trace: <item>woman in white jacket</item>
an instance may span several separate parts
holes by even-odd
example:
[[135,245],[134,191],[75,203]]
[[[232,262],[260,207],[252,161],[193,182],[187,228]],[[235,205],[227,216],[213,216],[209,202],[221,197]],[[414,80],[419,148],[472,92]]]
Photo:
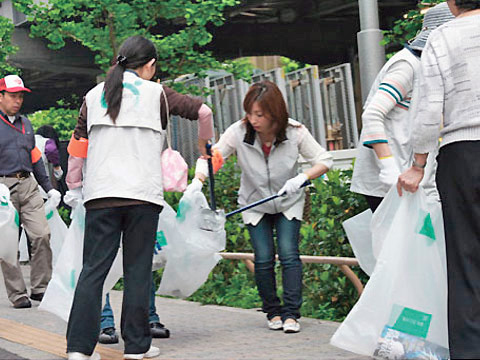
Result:
[[[245,118],[235,123],[228,128],[213,148],[225,158],[236,152],[238,164],[242,170],[238,202],[242,206],[278,193],[284,196],[242,213],[243,219],[249,231],[255,254],[255,278],[263,305],[263,310],[267,315],[269,329],[289,332],[300,332],[300,326],[297,320],[300,316],[302,277],[302,267],[298,251],[299,234],[304,202],[304,192],[301,186],[308,180],[316,178],[326,173],[332,164],[332,157],[314,139],[307,129],[300,123],[288,118],[287,108],[281,92],[275,84],[268,80],[252,85],[244,100]],[[277,250],[282,267],[283,289],[283,306],[277,295],[274,266],[275,258],[274,230],[276,230]],[[196,176],[189,189],[200,189],[208,173],[206,160],[198,159],[196,170]],[[299,158],[300,154],[312,167],[299,174]]]
[[88,92],[83,103],[77,125],[69,145],[69,169],[67,180],[69,187],[83,196],[86,211],[83,262],[83,268],[77,284],[67,329],[67,351],[69,360],[100,359],[99,354],[93,352],[99,336],[103,284],[118,251],[121,238],[123,251],[124,292],[122,310],[121,328],[125,346],[124,359],[140,359],[158,356],[160,352],[158,348],[151,346],[150,324],[148,319],[151,284],[152,261],[159,213],[164,203],[162,182],[161,155],[165,135],[167,106],[164,99],[168,99],[170,113],[182,114],[189,119],[199,119],[199,148],[204,152],[206,142],[213,134],[210,110],[199,101],[179,94],[155,82],[149,81],[155,75],[157,52],[152,42],[140,36],[134,36],[127,39],[120,49],[116,64],[111,67],[104,83],[99,84]]

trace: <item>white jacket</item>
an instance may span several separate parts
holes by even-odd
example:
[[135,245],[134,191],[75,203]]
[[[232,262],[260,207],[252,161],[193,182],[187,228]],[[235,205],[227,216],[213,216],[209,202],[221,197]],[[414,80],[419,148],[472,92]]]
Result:
[[161,155],[165,133],[161,126],[160,115],[160,100],[163,89],[161,85],[154,82],[144,80],[133,73],[125,71],[123,80],[124,88],[120,112],[114,125],[110,117],[106,115],[106,105],[104,97],[104,83],[99,84],[86,94],[87,114],[87,125],[89,142],[88,147],[88,156],[85,163],[83,195],[85,202],[99,198],[114,197],[140,200],[163,205],[163,193],[161,163]]
[[[269,156],[265,157],[258,135],[254,132],[247,132],[247,127],[243,120],[238,121],[230,126],[221,137],[219,142],[213,147],[221,152],[225,159],[236,151],[237,157],[237,162],[242,171],[238,195],[238,205],[244,206],[277,193],[288,179],[295,177],[298,173],[298,166],[299,154],[312,166],[321,162],[330,169],[332,162],[332,156],[316,142],[305,126],[294,120],[290,119],[286,132],[286,139],[278,143],[274,142]],[[296,218],[302,220],[304,200],[304,191],[274,200],[242,213],[244,223],[256,225],[265,213],[269,214],[282,213],[289,219]],[[197,163],[196,171],[208,176],[208,172],[205,160],[199,159]]]

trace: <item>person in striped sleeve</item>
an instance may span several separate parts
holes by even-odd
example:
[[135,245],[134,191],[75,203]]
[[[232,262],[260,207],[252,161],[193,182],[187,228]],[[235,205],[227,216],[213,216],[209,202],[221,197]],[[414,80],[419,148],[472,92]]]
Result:
[[[454,18],[446,3],[442,3],[426,11],[421,32],[386,63],[377,76],[365,104],[362,116],[362,129],[357,156],[352,177],[351,191],[364,195],[373,213],[392,186],[396,183],[401,171],[408,169],[411,164],[413,154],[411,136],[413,124],[411,115],[415,112],[420,68],[420,56],[431,31]],[[425,171],[431,176],[426,176],[423,184],[429,195],[437,196],[434,180],[435,161],[429,161],[429,168]]]

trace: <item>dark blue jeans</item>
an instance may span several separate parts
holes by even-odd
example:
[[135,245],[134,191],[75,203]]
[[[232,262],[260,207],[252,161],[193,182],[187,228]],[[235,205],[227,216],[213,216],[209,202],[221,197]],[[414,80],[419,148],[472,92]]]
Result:
[[[107,293],[104,307],[102,311],[101,318],[101,330],[112,327],[115,328],[114,316],[109,300],[109,294]],[[150,294],[149,320],[149,324],[150,323],[160,322],[159,316],[156,312],[155,301],[155,294],[156,288],[152,278],[152,286]]]
[[[289,220],[281,213],[275,214],[265,214],[260,222],[255,226],[247,225],[250,235],[255,255],[255,278],[258,290],[263,303],[262,310],[267,314],[267,318],[271,319],[276,316],[281,316],[282,320],[289,318],[300,319],[300,307],[302,303],[302,265],[300,260],[298,247],[299,239],[300,221],[296,219]],[[274,229],[276,234],[278,253],[282,269],[283,299],[283,307],[277,295],[275,271],[275,256]]]

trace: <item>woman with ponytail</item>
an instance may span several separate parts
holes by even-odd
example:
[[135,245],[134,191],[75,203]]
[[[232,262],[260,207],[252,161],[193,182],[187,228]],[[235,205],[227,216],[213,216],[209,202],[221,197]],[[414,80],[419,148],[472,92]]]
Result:
[[213,135],[211,110],[199,100],[178,93],[151,80],[155,73],[157,57],[156,50],[152,42],[140,36],[134,36],[127,39],[120,48],[116,62],[110,69],[104,83],[99,84],[88,92],[81,108],[78,122],[68,148],[70,154],[67,181],[70,190],[67,198],[73,206],[83,200],[86,211],[84,243],[83,268],[77,284],[67,330],[67,351],[69,360],[100,359],[100,355],[93,352],[99,336],[103,284],[119,248],[122,238],[124,275],[124,288],[121,329],[125,345],[124,359],[140,359],[158,356],[160,352],[158,348],[151,346],[150,324],[148,319],[152,264],[158,217],[164,203],[161,167],[161,154],[167,121],[167,112],[192,120],[198,120],[199,149],[204,154],[205,144]]

